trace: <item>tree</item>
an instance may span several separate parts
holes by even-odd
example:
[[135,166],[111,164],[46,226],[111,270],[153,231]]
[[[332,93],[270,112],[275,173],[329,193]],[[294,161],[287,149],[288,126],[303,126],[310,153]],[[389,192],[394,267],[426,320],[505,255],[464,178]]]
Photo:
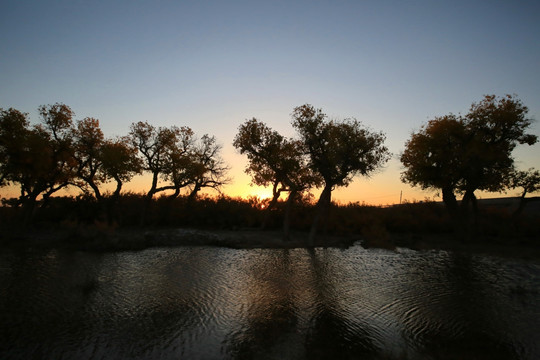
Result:
[[496,192],[502,191],[507,185],[514,167],[514,160],[512,156],[512,152],[518,144],[532,145],[537,142],[537,136],[525,133],[528,127],[532,124],[532,120],[526,117],[528,109],[520,100],[511,95],[500,97],[493,95],[486,95],[482,101],[472,104],[470,109],[464,120],[468,133],[466,140],[466,153],[464,159],[464,174],[461,186],[465,201],[476,199],[474,193],[477,190]]
[[[190,160],[189,156],[193,146],[193,139],[194,133],[189,127],[183,127],[179,128],[175,126],[168,128],[161,127],[156,128],[147,122],[140,122],[132,124],[129,136],[132,145],[136,147],[141,155],[143,170],[150,172],[152,176],[152,181],[151,186],[146,195],[150,201],[156,193],[169,190],[174,191],[173,197],[178,196],[181,188],[190,184],[189,171],[189,164]],[[160,179],[168,183],[160,186]]]
[[540,191],[540,171],[533,168],[531,168],[526,171],[515,171],[511,174],[510,179],[510,188],[522,188],[519,205],[513,215],[516,217],[520,215],[525,207],[526,203],[531,199],[526,198],[527,194],[536,192]]
[[202,188],[207,187],[217,189],[226,182],[225,176],[227,169],[219,154],[221,148],[214,137],[205,134],[198,143],[192,130],[188,127],[179,127],[173,126],[169,128],[160,127],[156,128],[146,122],[139,122],[132,125],[129,137],[131,143],[139,152],[143,170],[152,173],[152,184],[146,196],[149,202],[156,193],[164,191],[172,191],[169,199],[174,199],[180,195],[181,189],[191,186],[190,195],[193,199]]
[[78,121],[72,131],[74,152],[74,157],[77,163],[77,176],[82,180],[74,183],[86,192],[86,186],[90,186],[94,193],[97,200],[101,201],[103,197],[99,188],[99,184],[106,181],[106,179],[101,172],[102,165],[101,152],[105,142],[105,138],[103,133],[99,126],[99,120],[89,117]]
[[29,129],[28,114],[24,113],[12,108],[5,110],[0,108],[0,187],[5,186],[13,182],[17,182],[17,176],[20,172],[20,157],[24,150],[26,139]]
[[[405,149],[400,158],[405,168],[402,174],[402,181],[427,189],[430,188],[442,190],[443,200],[452,215],[456,229],[464,228],[468,235],[469,225],[468,207],[471,202],[476,211],[476,190],[492,191],[502,191],[508,186],[514,166],[512,152],[519,143],[531,145],[537,142],[537,136],[524,133],[533,121],[526,117],[528,110],[520,100],[510,95],[499,98],[493,95],[487,95],[479,103],[473,103],[468,113],[464,116],[449,115],[431,120],[417,132],[413,133],[405,145]],[[456,194],[464,194],[459,208],[456,199]]]
[[251,175],[253,184],[266,187],[272,186],[273,197],[266,211],[267,215],[262,225],[264,229],[270,212],[276,204],[282,192],[289,192],[284,219],[284,229],[285,237],[288,237],[290,220],[290,209],[295,198],[299,194],[315,185],[320,184],[320,180],[308,167],[301,142],[284,137],[257,119],[253,118],[241,125],[235,138],[233,144],[242,154],[246,154],[249,162],[245,170],[247,174]]
[[2,174],[0,180],[2,184],[10,183],[19,185],[20,191],[19,204],[23,204],[23,220],[26,224],[31,220],[38,197],[42,197],[44,205],[52,194],[69,185],[75,174],[75,164],[73,156],[72,141],[69,135],[72,124],[73,111],[66,105],[57,103],[53,105],[43,105],[38,108],[42,120],[40,124],[31,127],[26,115],[14,109],[2,110],[0,122],[0,157]]
[[274,131],[265,124],[253,118],[240,126],[233,142],[233,146],[248,157],[248,163],[245,172],[252,177],[252,184],[265,187],[272,185],[272,189],[273,197],[267,209],[272,209],[283,191],[285,191],[283,177],[285,172],[281,170],[281,148],[285,140],[278,132]]
[[293,120],[292,124],[297,131],[309,155],[309,167],[323,179],[323,189],[317,204],[318,211],[314,219],[310,233],[310,240],[313,244],[318,224],[323,214],[327,212],[331,203],[331,193],[334,188],[348,186],[356,175],[367,176],[379,168],[390,159],[390,153],[384,145],[385,135],[381,132],[372,132],[355,119],[335,120],[328,121],[326,116],[321,109],[315,109],[312,105],[306,104],[295,108],[292,114]]
[[400,159],[405,168],[401,175],[401,180],[414,186],[419,186],[423,189],[441,189],[443,201],[454,218],[458,215],[458,205],[455,194],[462,181],[462,161],[465,155],[465,149],[466,129],[463,120],[451,114],[446,116],[436,118],[430,121],[417,132],[412,134],[411,138],[406,142],[404,151],[401,155]]
[[116,187],[112,194],[113,201],[116,201],[119,197],[123,184],[130,181],[134,176],[142,171],[142,164],[140,158],[137,157],[137,149],[132,145],[127,137],[120,137],[122,138],[110,139],[106,139],[101,147],[100,156],[102,167],[102,171],[104,179],[113,179],[116,183]]
[[191,170],[191,189],[188,197],[189,201],[194,200],[200,190],[204,188],[209,188],[220,191],[218,190],[229,181],[226,175],[229,169],[224,162],[220,155],[221,147],[214,136],[210,136],[205,133],[195,147],[190,157],[192,162],[189,166]]
[[76,165],[73,155],[73,142],[71,136],[71,129],[73,125],[73,121],[74,113],[69,106],[61,103],[56,103],[52,105],[42,105],[38,109],[43,123],[36,126],[37,137],[39,138],[38,142],[46,142],[47,144],[45,151],[49,157],[46,162],[47,166],[40,175],[38,190],[42,189],[43,197],[45,202],[54,193],[70,185],[72,180],[75,175]]

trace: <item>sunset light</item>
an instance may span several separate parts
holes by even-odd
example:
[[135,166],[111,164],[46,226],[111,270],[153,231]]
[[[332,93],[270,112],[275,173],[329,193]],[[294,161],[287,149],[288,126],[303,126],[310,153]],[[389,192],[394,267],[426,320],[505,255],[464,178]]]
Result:
[[540,1],[266,0],[142,1],[6,0],[0,10],[0,359],[387,359],[540,359]]

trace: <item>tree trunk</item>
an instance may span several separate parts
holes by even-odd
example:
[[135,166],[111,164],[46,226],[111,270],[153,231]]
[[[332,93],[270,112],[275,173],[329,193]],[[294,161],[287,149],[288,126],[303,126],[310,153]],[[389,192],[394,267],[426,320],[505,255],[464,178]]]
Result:
[[22,206],[22,223],[24,227],[26,227],[30,225],[33,221],[35,214],[37,199],[39,193],[35,194],[31,193],[33,194],[28,194],[28,197],[23,201]]
[[455,236],[462,239],[464,234],[463,231],[463,224],[460,211],[457,200],[454,193],[453,188],[443,188],[442,191],[443,198],[443,202],[448,210],[452,222],[452,226],[454,230]]
[[116,210],[116,205],[119,199],[123,183],[119,177],[114,177],[116,182],[116,186],[115,190],[111,196],[105,198],[106,210],[107,223],[110,225],[114,224],[117,219],[115,214]]
[[149,212],[153,197],[156,192],[158,181],[158,177],[159,173],[154,171],[153,175],[152,184],[150,189],[146,195],[143,207],[141,211],[141,221],[140,219],[141,226],[143,226],[147,225],[147,220],[148,212]]
[[331,192],[332,188],[330,185],[326,185],[323,190],[320,196],[316,206],[316,214],[313,221],[310,231],[309,236],[309,246],[313,247],[315,243],[315,239],[319,223],[325,213],[327,213],[329,206],[331,202]]
[[294,200],[297,194],[297,191],[291,191],[287,199],[285,207],[283,225],[283,231],[285,240],[289,240],[290,232],[290,219],[292,206],[294,202]]
[[99,202],[100,201],[104,198],[103,197],[100,191],[98,186],[95,183],[95,182],[90,179],[88,179],[87,182],[93,190],[96,198]]
[[201,187],[199,184],[195,184],[193,189],[190,193],[188,197],[187,202],[188,204],[192,204],[196,198],[198,194],[198,193],[201,189]]
[[177,198],[180,194],[180,187],[176,187],[174,190],[173,194],[169,195],[168,199],[172,201],[173,200]]
[[520,216],[524,209],[528,199],[526,199],[527,190],[524,190],[521,196],[520,195],[520,199],[518,207],[514,212],[512,215],[512,216],[514,219]]
[[261,230],[262,230],[266,229],[271,213],[272,210],[275,206],[276,205],[279,198],[282,190],[276,190],[278,191],[273,191],[273,197],[265,211],[263,220],[261,224]]
[[148,221],[148,215],[150,211],[150,208],[152,204],[152,200],[153,198],[154,192],[150,191],[145,197],[143,206],[141,210],[141,216],[140,225],[142,226],[146,226]]
[[[477,217],[478,209],[475,195],[474,194],[474,190],[467,190],[464,195],[461,202],[460,211],[461,221],[464,233],[463,240],[470,240],[473,234],[474,225],[477,224]],[[470,208],[470,207],[472,207],[472,213]]]

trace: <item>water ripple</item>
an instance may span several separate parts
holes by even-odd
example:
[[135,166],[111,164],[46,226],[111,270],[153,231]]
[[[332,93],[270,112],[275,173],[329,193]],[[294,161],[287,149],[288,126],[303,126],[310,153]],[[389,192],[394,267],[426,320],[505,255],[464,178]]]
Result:
[[197,247],[105,254],[48,251],[0,254],[0,289],[4,295],[0,299],[0,358],[112,359],[122,357],[145,359],[202,358],[361,358],[374,359],[441,358],[488,358],[533,359],[540,357],[540,339],[535,330],[540,327],[540,264],[487,257],[458,255],[447,252],[428,252],[368,250],[356,246],[348,249],[283,250],[269,249],[240,250]]

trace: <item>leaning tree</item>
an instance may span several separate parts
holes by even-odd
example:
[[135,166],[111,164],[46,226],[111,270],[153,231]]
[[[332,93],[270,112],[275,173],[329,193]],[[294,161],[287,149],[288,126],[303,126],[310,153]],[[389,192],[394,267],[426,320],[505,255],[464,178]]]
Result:
[[308,167],[302,143],[298,140],[288,139],[255,118],[253,118],[241,124],[233,144],[240,152],[248,156],[248,163],[245,171],[252,177],[253,184],[266,187],[271,185],[273,196],[266,210],[266,216],[262,226],[264,228],[271,210],[273,210],[282,192],[288,192],[283,226],[285,238],[288,238],[290,223],[290,209],[295,198],[304,191],[320,183],[320,178]]
[[190,191],[188,197],[188,201],[193,201],[201,190],[205,188],[217,191],[221,191],[221,187],[231,180],[226,176],[229,169],[221,155],[222,148],[215,137],[205,134],[196,142],[194,148],[191,153],[190,160],[190,179],[191,177]]
[[310,242],[313,244],[319,222],[324,214],[328,212],[331,202],[331,192],[337,187],[347,187],[356,175],[367,176],[384,165],[390,158],[390,153],[384,145],[385,135],[381,132],[375,132],[365,127],[357,119],[328,120],[327,115],[323,113],[321,109],[315,109],[312,105],[306,104],[295,108],[292,114],[292,124],[299,134],[309,156],[309,167],[323,179],[323,188],[317,204],[318,210],[311,227],[310,234]]

